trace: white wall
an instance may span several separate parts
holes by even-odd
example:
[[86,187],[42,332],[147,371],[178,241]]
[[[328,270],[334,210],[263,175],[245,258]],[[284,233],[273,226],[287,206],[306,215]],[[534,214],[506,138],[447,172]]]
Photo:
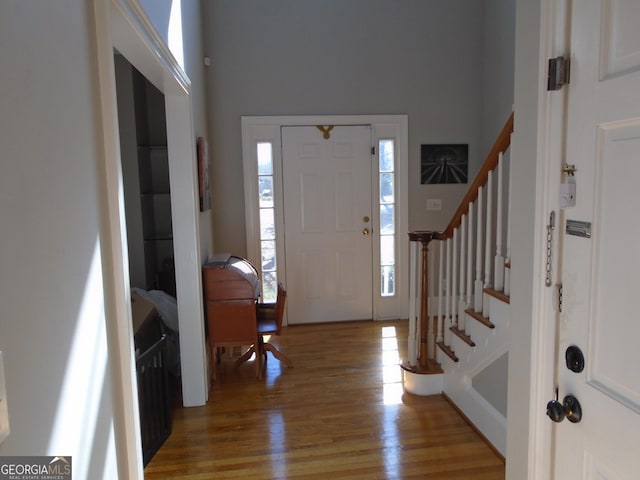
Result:
[[[204,2],[205,28],[205,54],[210,56],[212,63],[207,76],[210,98],[213,181],[215,239],[216,249],[245,253],[245,244],[240,123],[240,115],[355,114],[409,114],[410,229],[439,228],[445,225],[466,187],[422,186],[419,179],[420,143],[469,142],[472,162],[479,163],[485,154],[481,149],[483,3],[471,0],[452,0],[445,2],[433,0],[364,0],[307,2],[244,0],[232,1],[212,0]],[[443,211],[432,213],[426,211],[426,198],[443,198]]]
[[0,455],[73,455],[74,479],[117,479],[113,424],[114,414],[106,338],[99,224],[99,127],[97,120],[96,82],[94,64],[92,17],[88,2],[77,0],[61,0],[54,2],[29,2],[10,0],[0,2],[0,55],[3,73],[0,77],[0,136],[2,171],[0,178],[0,218],[3,223],[0,259],[0,304],[2,308],[0,327],[0,348],[4,355],[11,434],[0,447]]
[[536,194],[539,190],[538,158],[545,153],[538,150],[544,125],[540,124],[539,116],[543,108],[545,66],[540,62],[541,42],[541,0],[516,0],[516,15],[515,108],[511,166],[513,183],[512,215],[511,324],[510,333],[508,411],[506,479],[519,480],[531,478],[530,421],[531,411],[541,411],[545,406],[531,403],[532,368],[531,345],[537,306],[533,303],[534,294],[543,281],[539,273],[543,268],[542,259],[533,257],[535,243],[543,240],[543,231],[540,213],[536,210],[542,199]]

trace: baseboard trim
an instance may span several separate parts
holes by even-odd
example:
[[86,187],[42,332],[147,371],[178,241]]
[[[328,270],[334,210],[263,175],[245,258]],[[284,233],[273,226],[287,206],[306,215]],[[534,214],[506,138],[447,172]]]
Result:
[[444,392],[442,392],[442,395],[446,401],[450,404],[465,421],[483,440],[490,448],[501,460],[504,463],[506,463],[506,459],[502,454],[488,439],[474,424],[467,416],[448,395]]

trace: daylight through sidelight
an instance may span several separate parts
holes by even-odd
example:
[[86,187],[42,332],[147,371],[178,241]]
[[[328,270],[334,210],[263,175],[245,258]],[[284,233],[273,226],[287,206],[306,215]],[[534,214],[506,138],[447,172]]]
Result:
[[381,279],[381,296],[395,296],[395,203],[395,145],[393,140],[379,140],[379,195],[380,217],[380,257]]
[[272,302],[276,300],[277,286],[277,272],[276,249],[274,195],[273,150],[271,142],[257,143],[258,182],[259,202],[260,236],[261,264],[262,280],[261,284],[263,301]]

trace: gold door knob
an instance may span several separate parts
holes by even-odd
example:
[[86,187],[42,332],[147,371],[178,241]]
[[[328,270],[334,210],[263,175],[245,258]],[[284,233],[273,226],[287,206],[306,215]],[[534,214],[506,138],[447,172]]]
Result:
[[368,228],[364,228],[362,232],[364,236],[370,235],[368,234],[370,233]]

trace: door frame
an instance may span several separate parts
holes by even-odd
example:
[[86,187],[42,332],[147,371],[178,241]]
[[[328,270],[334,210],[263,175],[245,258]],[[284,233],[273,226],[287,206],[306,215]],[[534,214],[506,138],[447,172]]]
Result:
[[198,197],[190,81],[152,25],[139,3],[134,0],[98,0],[92,2],[95,24],[96,78],[96,101],[99,120],[102,124],[102,145],[103,179],[98,182],[101,205],[101,240],[106,309],[108,346],[113,387],[114,420],[119,478],[143,478],[136,373],[131,315],[126,227],[115,80],[114,50],[118,51],[165,95],[167,138],[169,162],[176,276],[178,295],[177,304],[180,321],[180,332],[183,402],[185,406],[205,405],[208,394],[207,367],[203,315],[199,251]]
[[[259,232],[257,175],[257,154],[255,146],[258,142],[270,142],[273,146],[276,236],[276,253],[279,263],[285,259],[284,218],[284,206],[282,202],[282,151],[281,128],[286,126],[347,125],[370,125],[372,129],[372,144],[377,146],[379,139],[394,139],[396,146],[395,160],[397,205],[396,234],[396,268],[397,290],[393,297],[383,297],[379,294],[380,276],[380,255],[379,242],[374,242],[372,259],[374,276],[372,297],[373,301],[373,320],[397,318],[408,318],[408,240],[406,236],[408,229],[408,115],[314,115],[310,116],[245,116],[241,117],[244,178],[246,243],[248,260],[261,272],[261,262]],[[372,205],[375,205],[378,177],[372,175]],[[282,265],[278,270],[279,279],[286,283],[286,270]],[[373,231],[378,232],[378,218],[374,214],[372,221]],[[379,152],[376,147],[376,158]]]
[[[508,411],[526,413],[509,415],[507,422],[506,478],[534,480],[552,478],[553,456],[552,423],[546,415],[545,406],[553,397],[555,386],[556,350],[557,334],[556,329],[555,288],[545,286],[547,245],[546,238],[550,211],[559,212],[559,188],[563,155],[566,86],[561,91],[547,92],[548,58],[570,54],[567,21],[568,0],[516,0],[516,44],[513,154],[513,187],[520,187],[520,199],[512,204],[516,210],[513,228],[523,230],[524,238],[512,239],[514,264],[512,274],[511,326]],[[558,283],[558,241],[560,226],[556,220],[552,249],[552,285]],[[527,187],[532,178],[536,178],[534,187]]]

